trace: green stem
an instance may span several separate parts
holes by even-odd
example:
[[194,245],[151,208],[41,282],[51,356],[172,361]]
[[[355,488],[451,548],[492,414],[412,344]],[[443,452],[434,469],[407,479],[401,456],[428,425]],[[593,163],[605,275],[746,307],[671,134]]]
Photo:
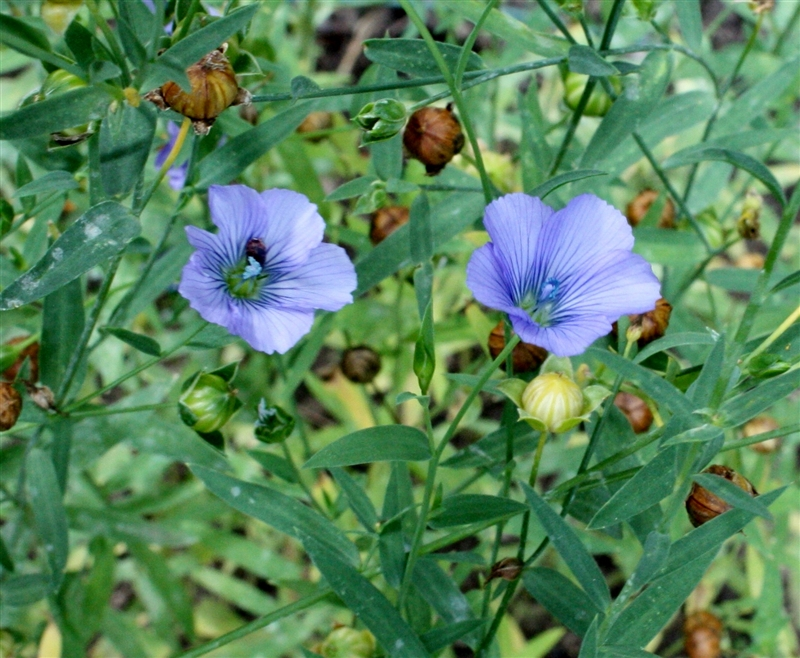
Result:
[[746,437],[726,443],[719,452],[724,452],[737,449],[755,444],[774,438],[783,438],[800,431],[800,422],[795,424],[779,428],[775,430],[748,437]]
[[795,9],[784,30],[779,36],[773,49],[773,54],[780,55],[780,52],[786,40],[791,34],[800,18],[800,3],[797,3]]
[[440,69],[447,85],[450,89],[466,134],[471,145],[480,177],[485,199],[488,204],[494,199],[493,187],[486,171],[477,139],[461,91],[456,82],[433,37],[424,22],[417,13],[409,0],[398,0],[409,18],[414,24],[426,43],[430,52]]
[[[514,336],[506,345],[499,355],[485,368],[478,381],[462,405],[439,444],[432,451],[432,456],[429,463],[422,503],[413,538],[398,598],[398,609],[402,610],[405,603],[413,576],[414,567],[418,559],[426,525],[435,484],[436,471],[442,454],[456,430],[460,421],[490,377],[520,340],[518,336]],[[423,407],[430,442],[433,444],[434,439],[429,408]]]
[[595,78],[590,77],[587,81],[583,92],[578,104],[573,112],[566,132],[548,173],[548,178],[553,176],[557,172],[575,133],[597,82]]
[[535,488],[544,447],[547,440],[551,433],[543,431],[540,434],[529,477],[528,483],[531,488]]
[[193,0],[186,14],[181,21],[180,27],[173,41],[178,42],[184,38],[185,38],[191,23],[194,16],[201,7],[201,3],[200,0]]
[[546,0],[536,0],[540,7],[547,15],[550,20],[571,44],[575,44],[576,41],[565,25],[557,14],[552,8]]
[[305,493],[311,505],[324,517],[328,518],[328,514],[317,501],[304,480],[301,472],[298,468],[292,456],[286,441],[284,439],[281,443],[285,458],[289,464],[293,472],[298,483]]
[[499,0],[489,0],[462,47],[457,64],[454,79],[454,88],[462,88],[462,82],[468,60],[481,29],[489,15],[496,5]]
[[162,409],[175,408],[175,402],[168,402],[166,403],[157,403],[137,406],[123,407],[112,406],[110,407],[102,407],[76,412],[69,414],[69,418],[74,419],[88,417],[106,416],[147,411],[152,411]]

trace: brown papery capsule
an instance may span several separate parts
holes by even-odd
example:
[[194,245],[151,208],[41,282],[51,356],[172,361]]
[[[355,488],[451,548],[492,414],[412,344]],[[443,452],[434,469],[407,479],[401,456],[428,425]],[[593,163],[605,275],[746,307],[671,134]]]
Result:
[[630,393],[620,391],[614,399],[614,403],[626,417],[635,433],[639,433],[646,432],[652,424],[653,420],[653,415],[649,408],[642,398]]
[[373,214],[370,229],[370,240],[375,245],[380,243],[401,226],[407,223],[409,219],[409,208],[402,206],[388,206],[380,209]]
[[[35,382],[38,380],[39,372],[39,363],[38,359],[39,349],[39,342],[34,342],[23,349],[19,354],[15,362],[2,373],[2,378],[8,381],[14,381],[26,358],[29,358],[30,377],[30,381]],[[8,341],[5,345],[13,345],[25,341],[27,337],[18,336]]]
[[[744,437],[749,438],[761,434],[778,430],[780,426],[775,419],[769,416],[763,415],[754,418],[744,425],[742,432]],[[777,451],[780,447],[782,441],[781,437],[774,437],[749,446],[754,451],[763,454],[769,454]]]
[[508,581],[513,581],[517,579],[521,573],[524,566],[522,561],[515,557],[509,557],[503,559],[492,565],[489,575],[485,583],[487,583],[496,578],[501,578]]
[[[732,508],[729,504],[708,490],[694,482],[691,491],[685,502],[686,509],[690,520],[693,526],[698,527]],[[730,468],[722,465],[712,465],[703,472],[722,477],[731,482],[752,496],[757,496],[758,492],[748,480]]]
[[[630,202],[626,209],[626,216],[630,225],[634,227],[638,225],[646,215],[648,211],[659,195],[657,191],[650,189],[645,189]],[[675,210],[674,205],[671,199],[667,197],[658,222],[658,227],[670,229],[674,227]]]
[[250,91],[239,87],[233,68],[225,55],[227,44],[209,53],[185,70],[192,88],[188,93],[172,80],[144,95],[145,99],[152,102],[162,109],[169,108],[191,119],[196,134],[207,134],[219,114],[232,105],[247,104],[251,101]]
[[663,337],[669,324],[672,307],[663,297],[657,301],[654,309],[644,314],[629,315],[630,325],[628,331],[628,336],[635,336],[640,349],[656,339]]
[[381,360],[379,355],[373,350],[366,346],[358,346],[347,350],[342,355],[341,369],[346,378],[353,382],[363,384],[372,382],[379,372],[381,367]]
[[[512,351],[513,369],[515,373],[531,372],[539,367],[547,357],[548,353],[544,348],[524,342],[519,342]],[[493,359],[497,357],[505,347],[505,335],[504,324],[501,320],[491,331],[488,338],[488,345],[489,351]],[[503,362],[500,367],[505,370],[506,366]]]
[[408,120],[403,136],[403,143],[410,156],[425,164],[427,174],[431,176],[438,174],[451,159],[462,150],[465,140],[460,124],[449,105],[445,108],[426,107],[416,111]]
[[0,382],[0,431],[5,431],[10,429],[16,424],[22,409],[22,397],[12,384],[5,382]]
[[717,658],[721,655],[720,642],[723,627],[721,621],[714,615],[706,611],[699,611],[689,615],[684,624],[684,644],[686,652],[689,658]]

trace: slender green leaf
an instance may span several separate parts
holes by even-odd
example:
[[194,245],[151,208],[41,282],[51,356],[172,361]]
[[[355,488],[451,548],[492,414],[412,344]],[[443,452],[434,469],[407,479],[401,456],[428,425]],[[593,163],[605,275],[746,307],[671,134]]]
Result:
[[52,460],[48,453],[35,447],[28,457],[28,492],[37,530],[42,541],[45,554],[51,571],[53,588],[57,590],[61,582],[69,551],[67,518],[64,509],[62,500],[63,496]]
[[56,392],[61,383],[71,356],[84,327],[83,286],[78,278],[45,297],[42,316],[42,336],[39,360],[42,382]]
[[687,44],[693,51],[699,52],[701,47],[703,28],[699,0],[676,0],[675,4],[675,8],[681,31]]
[[691,414],[693,410],[691,402],[674,386],[651,371],[639,365],[633,363],[616,354],[596,348],[590,348],[586,354],[596,359],[627,379],[636,383],[650,395],[658,401],[665,404],[675,413]]
[[[143,89],[148,90],[159,86],[171,79],[170,68],[186,69],[212,50],[221,46],[224,41],[247,25],[259,8],[259,4],[255,3],[230,12],[227,16],[214,21],[183,39],[160,55],[153,69],[142,86]],[[159,62],[167,65],[158,66]],[[181,80],[175,80],[180,84]]]
[[719,415],[725,427],[738,427],[788,395],[800,386],[800,369],[790,371],[766,381],[751,390],[726,400],[719,410]]
[[427,263],[433,255],[432,246],[432,235],[430,209],[427,195],[423,192],[417,196],[412,203],[410,210],[409,222],[410,230],[410,249],[412,260],[415,264]]
[[105,90],[99,87],[92,86],[75,89],[24,107],[10,114],[0,117],[0,140],[23,139],[38,135],[46,134],[81,125],[103,117],[110,102],[111,98]]
[[637,76],[627,76],[627,87],[615,102],[600,124],[586,149],[581,162],[582,167],[589,168],[605,160],[647,117],[655,108],[662,98],[670,79],[671,67],[670,55],[662,51],[652,51],[645,59]]
[[160,356],[162,351],[159,343],[154,339],[144,335],[136,333],[126,329],[117,327],[104,327],[102,331],[114,336],[132,347],[138,351],[153,356]]
[[588,75],[596,77],[602,77],[618,75],[619,71],[616,67],[609,63],[592,47],[577,44],[570,47],[568,55],[568,65],[571,72]]
[[[505,426],[483,437],[476,442],[459,451],[451,457],[442,462],[442,466],[453,468],[467,468],[490,467],[505,460],[507,437],[507,431]],[[516,422],[512,428],[515,455],[520,455],[528,453],[534,450],[538,442],[539,431],[534,430],[527,422]]]
[[[656,654],[651,653],[644,650],[632,647],[619,645],[606,645],[599,648],[599,652],[600,658],[657,658]],[[681,4],[681,0],[676,4]]]
[[150,103],[142,103],[136,108],[125,103],[105,117],[101,123],[99,139],[100,157],[100,171],[103,188],[108,196],[124,195],[131,191],[139,178],[150,153],[156,125],[156,111]]
[[451,577],[432,558],[428,557],[418,561],[414,569],[413,582],[416,589],[445,622],[451,624],[471,619],[475,616],[466,597],[461,591]]
[[373,182],[377,179],[373,176],[361,176],[345,183],[338,187],[325,197],[325,201],[339,201],[357,197],[367,193],[370,189]]
[[440,508],[430,520],[429,524],[435,528],[444,528],[507,518],[526,511],[526,506],[519,502],[506,498],[495,496],[476,494],[458,494],[444,498]]
[[420,639],[428,651],[433,654],[451,645],[455,642],[468,635],[477,632],[488,623],[488,620],[474,619],[476,620],[467,620],[435,628],[421,635]]
[[322,449],[304,464],[302,468],[325,468],[383,461],[418,461],[430,459],[431,455],[429,443],[426,435],[416,428],[400,425],[387,425],[359,430],[340,439]]
[[369,498],[361,487],[349,473],[340,467],[332,467],[331,473],[347,498],[351,508],[362,525],[369,532],[374,532],[378,525],[378,518],[377,513]]
[[800,270],[798,270],[789,275],[785,277],[773,287],[770,293],[776,293],[800,283]]
[[[369,39],[364,42],[364,53],[368,59],[389,68],[421,76],[432,76],[440,74],[440,69],[430,52],[426,43],[421,39],[387,38],[385,39]],[[437,43],[437,47],[447,63],[449,68],[454,71],[462,50],[459,46],[443,43]],[[485,67],[480,57],[474,52],[468,55],[466,71],[483,69]]]
[[554,177],[532,189],[528,194],[543,199],[549,194],[560,187],[566,184],[587,178],[606,175],[606,172],[593,169],[578,169],[578,170],[567,172]]
[[610,601],[610,594],[602,573],[592,557],[583,545],[576,532],[530,487],[526,483],[521,483],[529,503],[551,541],[574,575],[598,610],[604,610]]
[[72,61],[61,55],[53,52],[45,34],[22,19],[3,13],[0,17],[0,43],[5,45],[23,54],[51,65],[68,71],[81,77],[82,71]]
[[287,482],[294,483],[298,482],[296,474],[290,463],[286,459],[274,454],[261,450],[247,450],[248,454],[266,470]]
[[336,526],[319,514],[297,500],[269,488],[245,482],[213,470],[193,464],[189,467],[205,484],[208,489],[230,506],[249,516],[260,520],[282,532],[298,539],[310,534],[323,546],[326,554],[338,556],[342,560],[355,565],[358,561],[358,553],[355,547]]
[[773,195],[782,205],[786,205],[786,199],[781,186],[770,171],[764,164],[752,157],[742,152],[723,147],[701,144],[688,147],[674,154],[662,163],[663,169],[670,169],[706,161],[722,161],[746,171],[762,182]]
[[669,448],[661,452],[612,495],[608,502],[601,507],[589,524],[590,528],[605,528],[626,520],[647,509],[672,493],[676,475],[676,466],[677,448]]
[[106,201],[91,208],[70,226],[53,244],[44,256],[27,272],[0,293],[0,310],[7,310],[21,306],[48,295],[122,250],[127,243],[140,233],[140,225],[128,209],[117,203]]
[[700,473],[693,476],[693,480],[703,487],[707,489],[724,500],[735,508],[742,509],[765,519],[772,520],[772,516],[767,508],[762,502],[723,477],[708,473]]
[[4,604],[10,607],[21,607],[29,605],[44,598],[51,590],[51,579],[45,574],[26,574],[13,576],[0,582],[0,591]]
[[545,567],[537,567],[524,571],[523,582],[525,587],[531,595],[565,626],[580,636],[585,635],[595,615],[602,610],[578,587],[561,573]]
[[704,443],[712,441],[723,434],[723,430],[716,426],[707,424],[683,431],[663,441],[660,445],[661,449],[682,443]]
[[5,542],[0,535],[0,566],[5,570],[9,572],[15,572],[15,566],[12,558],[6,546]]
[[78,183],[70,172],[64,171],[51,171],[35,180],[18,188],[12,197],[20,197],[31,196],[46,192],[58,191],[74,189],[80,187]]
[[682,332],[680,333],[667,335],[649,344],[637,354],[633,361],[635,363],[641,363],[652,355],[677,347],[692,345],[701,345],[703,344],[712,345],[716,343],[715,337],[709,332]]
[[301,533],[303,544],[315,564],[334,591],[373,634],[379,643],[391,658],[425,658],[430,655],[422,643],[384,595],[352,566],[346,562],[341,560],[338,553],[332,551],[318,540],[318,536]]
[[706,359],[701,370],[700,374],[687,391],[688,396],[691,397],[696,407],[702,408],[709,404],[715,388],[721,376],[725,355],[725,349],[726,343],[725,336],[721,335],[717,340],[715,345]]
[[[223,147],[214,150],[198,164],[198,181],[195,186],[198,189],[204,189],[213,184],[224,184],[236,177],[247,167],[284,139],[291,135],[307,116],[316,106],[315,101],[301,101],[254,128],[228,140]],[[250,5],[246,9],[258,7],[256,5]]]
[[670,539],[668,535],[654,531],[647,535],[642,556],[634,572],[628,580],[631,589],[635,591],[651,581],[656,574],[660,571],[668,558],[670,551]]

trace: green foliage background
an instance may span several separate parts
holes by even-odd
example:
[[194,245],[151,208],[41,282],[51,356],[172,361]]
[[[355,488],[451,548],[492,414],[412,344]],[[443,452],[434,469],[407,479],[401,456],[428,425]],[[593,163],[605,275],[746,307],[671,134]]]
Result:
[[[155,0],[155,15],[137,0],[85,0],[58,26],[40,2],[0,1],[0,183],[2,340],[31,335],[40,343],[40,382],[55,395],[46,411],[18,378],[25,405],[16,427],[0,435],[0,623],[4,655],[138,656],[308,656],[336,623],[368,629],[378,638],[378,656],[454,656],[456,639],[484,656],[577,655],[587,658],[683,654],[680,624],[685,610],[709,609],[722,619],[724,655],[778,658],[798,655],[797,487],[798,283],[800,4],[783,0],[761,13],[744,3],[652,0],[582,2],[279,2]],[[588,423],[545,444],[535,489],[526,486],[540,438],[498,393],[505,353],[492,361],[485,340],[501,315],[476,305],[464,283],[466,260],[487,239],[480,222],[486,202],[509,191],[526,191],[559,208],[578,193],[592,192],[622,209],[645,187],[660,195],[635,231],[636,250],[651,262],[674,309],[666,336],[640,351],[620,337],[603,339],[572,364],[587,364],[596,382],[643,396],[657,414],[652,428],[636,436],[610,398]],[[182,225],[210,226],[206,189],[233,182],[298,190],[320,206],[330,240],[348,246],[358,273],[357,301],[336,314],[319,313],[311,333],[285,356],[259,354],[223,329],[202,322],[175,290],[190,251]],[[224,41],[241,84],[255,94],[252,108],[223,112],[208,136],[188,138],[179,159],[191,162],[184,190],[173,192],[151,163],[175,112],[161,113],[139,96],[168,80],[185,81],[184,69]],[[403,158],[401,135],[360,148],[361,132],[345,117],[382,98],[395,98],[411,109],[453,101],[470,145],[438,177],[426,177],[421,163]],[[245,407],[223,428],[224,450],[213,446],[182,424],[176,409],[181,383],[197,371],[240,362],[234,384]],[[710,478],[702,481],[736,508],[693,530],[682,507],[693,478],[710,463],[725,463],[749,478],[762,496],[744,498]],[[259,399],[284,407],[297,421],[292,435],[281,445],[263,445],[253,433]],[[372,385],[349,382],[336,365],[342,349],[364,344],[381,354],[382,370]],[[384,203],[410,205],[412,220],[376,247],[370,244],[368,214]],[[752,452],[742,427],[764,412],[777,419],[782,446],[771,454]],[[749,189],[764,196],[760,240],[740,240],[735,225]],[[469,589],[500,558],[517,556],[528,564],[520,578]],[[346,24],[348,65],[324,66],[325,30]],[[86,83],[59,96],[33,99],[49,72],[68,71]],[[333,112],[333,124],[310,136],[295,132],[309,112]],[[51,133],[88,125],[91,137],[75,146],[55,147]],[[578,102],[565,103],[565,79],[576,73],[591,75],[585,91],[569,82]],[[669,197],[676,208],[676,229],[656,226]],[[16,356],[4,346],[4,370]]]

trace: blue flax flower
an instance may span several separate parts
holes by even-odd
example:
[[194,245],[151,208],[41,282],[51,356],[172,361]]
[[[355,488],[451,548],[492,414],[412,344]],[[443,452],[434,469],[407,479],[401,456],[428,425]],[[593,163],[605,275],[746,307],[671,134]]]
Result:
[[642,313],[652,310],[660,294],[660,284],[646,260],[631,252],[634,240],[630,227],[621,213],[594,195],[586,194],[573,198],[564,209],[556,212],[536,198],[518,193],[504,196],[487,205],[484,223],[492,241],[475,251],[467,267],[467,284],[477,300],[487,306],[507,313],[515,331],[522,340],[545,348],[558,356],[570,356],[582,353],[593,341],[609,332],[612,324],[623,314]]
[[285,352],[312,328],[315,308],[334,312],[350,302],[357,282],[354,267],[342,248],[322,242],[325,225],[315,206],[303,195],[289,190],[275,189],[261,193],[242,185],[209,187],[209,204],[211,217],[218,230],[216,235],[189,225],[186,229],[189,242],[196,249],[183,270],[179,291],[206,320],[223,326],[249,343],[253,348],[268,353]]

